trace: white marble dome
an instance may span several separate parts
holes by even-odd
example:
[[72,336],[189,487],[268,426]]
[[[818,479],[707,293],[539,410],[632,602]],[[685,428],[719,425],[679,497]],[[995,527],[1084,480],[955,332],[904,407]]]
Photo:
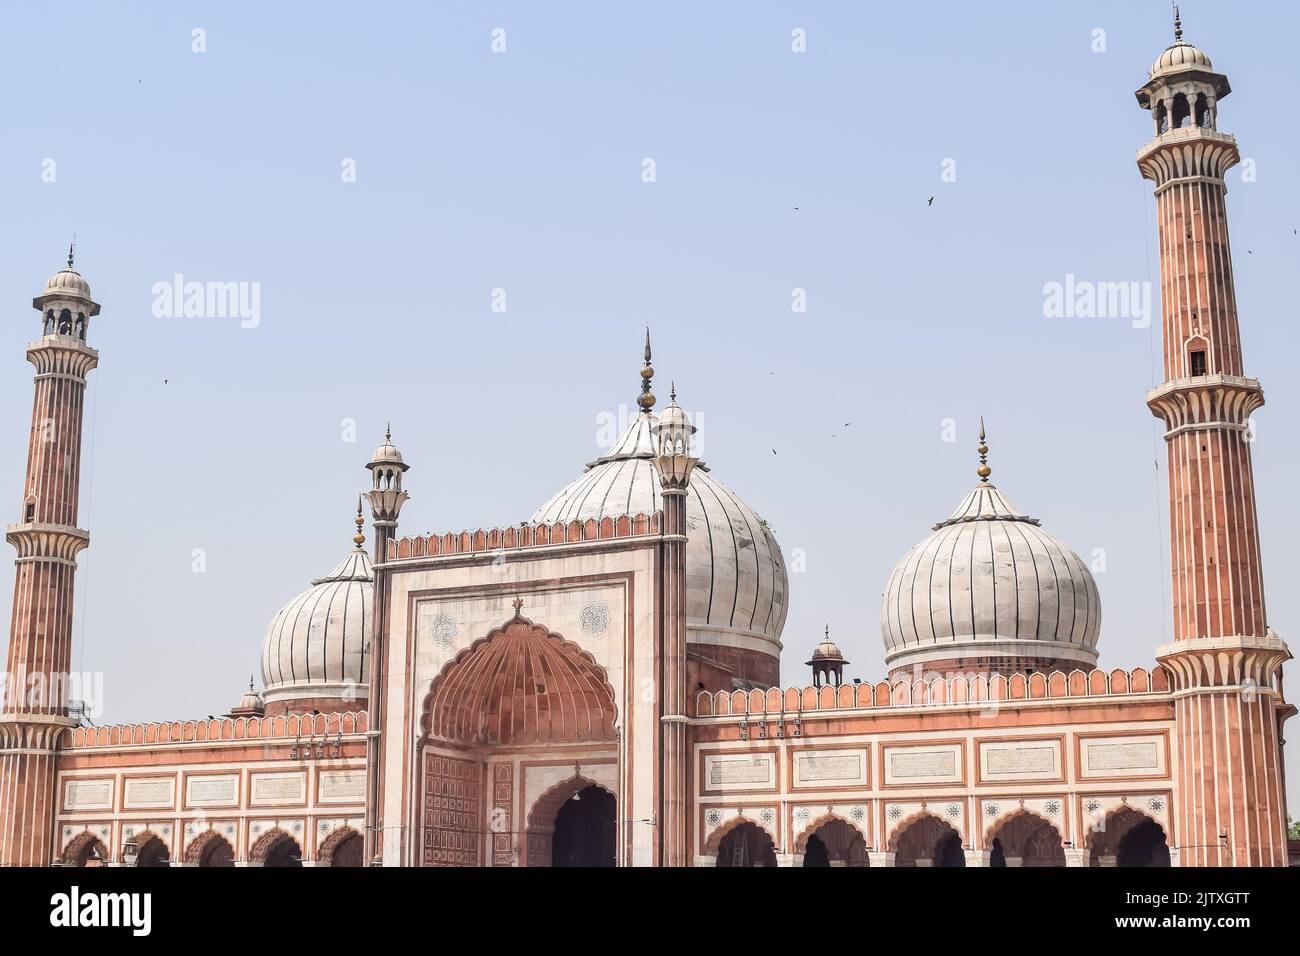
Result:
[[[764,521],[701,462],[691,476],[687,501],[687,637],[690,644],[754,651],[772,658],[769,678],[774,681],[787,609],[788,581],[780,547]],[[640,513],[650,514],[662,508],[652,431],[656,421],[653,411],[641,411],[606,453],[586,467],[585,472],[554,495],[531,516],[534,523],[558,523]]]
[[1213,65],[1208,55],[1194,45],[1179,41],[1167,48],[1154,63],[1150,71],[1150,77],[1153,79],[1159,76],[1191,69],[1213,70]]
[[310,700],[328,699],[361,700],[367,699],[367,669],[372,628],[373,586],[372,562],[366,551],[359,544],[327,575],[285,605],[270,623],[264,643],[261,668],[267,706],[297,699]]
[[1039,521],[1017,510],[995,486],[982,481],[934,531],[904,556],[894,568],[882,598],[881,627],[887,663],[893,671],[931,665],[939,669],[961,660],[976,668],[999,670],[1094,667],[1101,619],[1100,600],[1095,580],[1083,560],[1040,526]]
[[90,299],[91,293],[88,283],[79,273],[71,269],[67,268],[56,273],[50,277],[46,284],[43,295],[56,295],[68,297]]

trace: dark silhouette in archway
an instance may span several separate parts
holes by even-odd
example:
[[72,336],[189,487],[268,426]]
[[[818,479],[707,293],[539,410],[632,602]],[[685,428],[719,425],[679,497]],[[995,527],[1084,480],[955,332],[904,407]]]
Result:
[[828,848],[818,835],[814,834],[808,838],[803,859],[803,867],[830,867],[830,862]]
[[590,785],[578,792],[561,806],[555,817],[555,828],[552,840],[552,867],[611,867],[615,866],[616,814],[616,802],[614,796],[600,786]]
[[1118,843],[1116,864],[1120,867],[1168,867],[1172,864],[1163,829],[1154,820],[1146,819],[1130,828]]

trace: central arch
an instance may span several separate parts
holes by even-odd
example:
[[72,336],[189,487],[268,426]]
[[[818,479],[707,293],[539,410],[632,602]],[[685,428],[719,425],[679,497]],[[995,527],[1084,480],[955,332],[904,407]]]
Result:
[[[514,617],[470,645],[448,662],[431,684],[423,703],[416,797],[421,804],[449,811],[424,814],[420,841],[422,865],[474,866],[486,858],[496,860],[500,845],[508,855],[515,837],[502,838],[483,820],[488,761],[504,762],[539,745],[560,745],[576,765],[609,757],[618,740],[616,696],[603,667],[582,647],[522,616],[522,600],[516,600]],[[557,813],[595,781],[576,776],[547,791],[528,814],[520,863],[530,866],[548,866],[575,853],[583,860],[606,860],[604,835],[587,847],[590,827],[602,833],[614,824],[613,795],[590,794],[592,800],[611,806],[596,818],[588,813],[594,805],[571,808],[564,817],[584,822],[574,831],[562,830],[561,857],[556,858]],[[494,811],[501,809],[495,786],[490,798]],[[489,837],[494,840],[491,854],[485,852]]]
[[184,858],[186,865],[204,867],[234,867],[234,851],[230,843],[216,831],[210,829],[193,840],[185,851]]
[[260,836],[249,853],[249,865],[273,868],[302,867],[302,850],[298,843],[290,834],[279,828],[274,828]]
[[616,708],[614,694],[604,669],[581,647],[521,616],[519,602],[513,619],[459,653],[436,677],[424,702],[422,723],[425,739],[434,738],[465,746],[486,747],[539,743],[602,742],[616,740]]

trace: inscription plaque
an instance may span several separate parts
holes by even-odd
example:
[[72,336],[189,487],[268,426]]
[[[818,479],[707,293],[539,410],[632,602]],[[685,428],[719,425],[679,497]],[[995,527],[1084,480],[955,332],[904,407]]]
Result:
[[770,753],[752,756],[710,756],[707,760],[709,786],[716,789],[752,786],[770,786],[775,783],[774,760]]
[[157,779],[129,779],[125,781],[124,805],[129,808],[148,808],[171,807],[174,803],[174,778],[159,778]]
[[252,777],[251,802],[256,804],[263,803],[277,803],[302,802],[305,798],[306,775],[299,773],[293,774],[257,774]]
[[235,774],[221,776],[193,776],[187,778],[186,791],[186,804],[193,806],[229,805],[237,804],[238,792],[238,778]]
[[65,782],[64,799],[64,809],[73,810],[106,809],[112,807],[112,796],[113,780],[70,780]]
[[366,771],[358,769],[346,770],[324,771],[320,774],[318,795],[320,802],[355,802],[363,800],[365,791]]

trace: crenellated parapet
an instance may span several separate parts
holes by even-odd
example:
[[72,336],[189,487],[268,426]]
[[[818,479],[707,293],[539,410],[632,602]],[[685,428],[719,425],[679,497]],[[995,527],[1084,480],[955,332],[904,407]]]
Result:
[[364,735],[368,724],[366,712],[343,712],[327,714],[284,715],[273,717],[249,717],[110,725],[99,727],[78,727],[70,731],[63,749],[87,749],[137,746],[146,747],[168,744],[259,740],[290,741],[300,738]]
[[646,536],[657,536],[661,534],[662,521],[661,512],[642,514],[550,524],[525,524],[521,526],[400,538],[389,542],[387,554],[388,560],[482,553]]
[[877,709],[925,706],[980,704],[991,701],[1022,701],[1166,695],[1171,691],[1169,676],[1161,666],[1150,670],[1141,667],[1130,670],[1121,669],[1003,675],[975,675],[912,681],[886,681],[849,685],[705,693],[697,695],[695,716],[770,715],[830,711]]

